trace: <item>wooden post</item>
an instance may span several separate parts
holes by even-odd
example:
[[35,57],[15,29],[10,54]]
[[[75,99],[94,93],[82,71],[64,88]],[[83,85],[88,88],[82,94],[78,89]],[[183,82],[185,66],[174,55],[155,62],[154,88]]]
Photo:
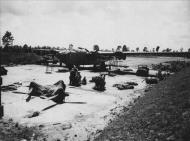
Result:
[[[0,88],[0,119],[3,117],[4,113],[3,109],[3,105],[1,105],[1,86]],[[0,75],[0,85],[2,85],[2,77]]]
[[[1,89],[2,81],[2,77],[0,75],[0,120],[2,118],[4,114],[3,105],[1,105]],[[1,55],[2,50],[0,48],[0,57]],[[1,66],[1,58],[0,60],[0,68]]]

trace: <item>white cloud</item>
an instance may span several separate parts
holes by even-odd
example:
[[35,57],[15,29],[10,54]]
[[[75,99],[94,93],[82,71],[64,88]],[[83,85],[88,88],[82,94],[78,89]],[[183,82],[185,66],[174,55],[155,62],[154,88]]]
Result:
[[178,49],[182,46],[187,49],[190,44],[189,35],[190,37],[190,20],[189,16],[190,8],[190,2],[186,1],[124,1],[68,1],[50,1],[45,0],[37,1],[24,1],[20,0],[16,1],[8,1],[1,0],[1,13],[0,17],[1,25],[1,36],[7,30],[11,31],[15,37],[15,44],[22,44],[26,43],[32,45],[42,45],[63,46],[68,47],[68,44],[72,43],[77,46],[82,46],[92,50],[93,44],[99,44],[101,48],[115,48],[119,44],[121,45],[126,44],[132,48],[147,46],[154,47],[159,45],[163,48],[169,47],[174,49]]

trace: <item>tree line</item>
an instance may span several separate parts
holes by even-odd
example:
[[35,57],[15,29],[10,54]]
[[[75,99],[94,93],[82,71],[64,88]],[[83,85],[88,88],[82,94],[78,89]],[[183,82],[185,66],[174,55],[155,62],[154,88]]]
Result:
[[[130,47],[128,47],[125,45],[121,46],[120,44],[119,47],[118,45],[116,51],[128,52],[183,52],[183,48],[180,48],[179,51],[177,50],[173,50],[170,48],[162,49],[164,50],[160,51],[160,46],[156,46],[155,48],[149,49],[147,48],[149,47],[144,46],[146,47],[142,47],[144,48],[140,51],[140,48],[138,47],[136,47],[135,51],[134,49],[130,50]],[[188,52],[190,52],[190,48],[189,47]]]
[[[38,49],[55,49],[59,50],[61,48],[59,47],[42,46],[37,46],[33,47],[26,44],[22,45],[24,46],[18,45],[13,45],[14,38],[11,32],[7,31],[6,32],[2,38],[2,42],[4,47],[0,46],[1,51],[10,52],[14,52],[18,53],[22,52],[27,53],[33,52],[33,50]],[[116,49],[109,50],[107,49],[102,51],[113,51],[130,52],[140,52],[140,47],[136,47],[135,51],[134,49],[129,50],[131,48],[125,45],[121,46],[122,45],[118,45]],[[160,50],[160,46],[156,46],[156,47],[149,50],[148,47],[145,46],[141,51],[142,52],[159,52]],[[162,52],[183,52],[183,48],[179,48],[181,49],[178,51],[173,50],[169,48],[167,48],[161,51]],[[97,44],[93,46],[93,50],[96,51],[100,51],[100,47]],[[190,48],[189,47],[188,52],[190,52]],[[69,48],[71,47],[69,44]]]

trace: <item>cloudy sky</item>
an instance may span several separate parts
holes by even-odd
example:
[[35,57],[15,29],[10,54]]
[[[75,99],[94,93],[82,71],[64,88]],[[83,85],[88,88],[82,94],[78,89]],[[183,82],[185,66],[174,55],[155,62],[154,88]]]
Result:
[[67,47],[71,43],[76,47],[83,47],[91,49],[94,44],[98,44],[101,49],[108,49],[115,48],[119,45],[125,44],[134,50],[137,46],[141,49],[145,46],[152,48],[158,45],[163,49],[168,47],[176,50],[182,47],[186,50],[190,47],[190,2],[183,0],[170,0],[166,1],[162,0],[153,1],[139,0],[134,1],[130,0],[126,1],[122,0],[112,1],[114,0],[78,0],[80,1],[75,0],[71,1],[62,0],[0,0],[0,31],[1,39],[6,30],[11,31],[15,39],[13,43],[21,45],[26,44],[34,46],[40,45],[41,46],[45,45],[54,46]]

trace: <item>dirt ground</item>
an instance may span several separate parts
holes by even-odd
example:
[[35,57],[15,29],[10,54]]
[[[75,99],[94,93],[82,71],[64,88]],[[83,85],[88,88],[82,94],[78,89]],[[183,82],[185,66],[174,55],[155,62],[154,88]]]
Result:
[[[3,86],[17,82],[23,84],[15,91],[2,92],[2,103],[4,107],[5,115],[1,121],[0,119],[0,140],[46,140],[50,141],[67,140],[81,141],[88,140],[150,140],[159,140],[166,139],[166,137],[174,138],[165,132],[170,131],[167,127],[158,133],[162,137],[157,137],[157,125],[153,125],[160,122],[156,120],[156,117],[151,115],[157,115],[162,118],[165,125],[165,117],[167,117],[167,112],[161,113],[159,107],[169,106],[164,104],[161,93],[163,91],[169,93],[171,88],[188,78],[189,74],[186,72],[176,74],[163,81],[153,88],[147,88],[143,77],[138,77],[134,75],[128,75],[106,76],[106,90],[103,92],[99,92],[92,89],[95,83],[89,83],[92,77],[100,74],[86,70],[81,71],[82,77],[86,76],[88,84],[80,87],[73,87],[69,86],[69,73],[58,73],[57,71],[59,67],[52,68],[52,73],[50,74],[45,73],[47,67],[36,65],[19,65],[21,66],[7,67],[8,71],[8,75],[3,77]],[[69,95],[66,99],[66,103],[62,104],[58,104],[38,97],[32,97],[31,101],[26,103],[29,82],[34,81],[43,85],[50,85],[60,80],[63,80],[67,86],[65,91],[69,93]],[[130,81],[138,83],[133,90],[119,90],[113,86],[113,84],[125,82],[129,82]],[[129,57],[128,60],[135,69],[138,64],[137,63],[133,57],[131,63]],[[181,93],[181,87],[174,87],[177,89],[171,92]],[[149,66],[153,61],[155,64],[155,59],[144,59],[149,61],[147,63]],[[35,117],[30,118],[34,112],[39,113],[40,114]],[[169,96],[165,103],[170,103]],[[161,58],[157,63],[161,62],[165,59]],[[178,113],[183,114],[188,117],[188,113]],[[146,61],[140,58],[141,63]],[[185,86],[181,86],[186,88],[187,83],[184,83]],[[149,110],[156,112],[156,113],[149,112]],[[189,89],[185,92],[189,94]],[[162,125],[164,127],[164,125],[160,124],[158,126]],[[149,130],[153,127],[153,130]]]
[[[106,76],[106,89],[103,93],[92,89],[95,83],[89,83],[80,87],[75,87],[69,86],[69,72],[63,73],[59,73],[55,72],[60,68],[54,67],[51,74],[45,73],[46,69],[46,66],[30,65],[19,66],[11,67],[7,67],[8,71],[8,75],[3,77],[3,85],[8,85],[17,82],[23,83],[16,91],[12,91],[2,92],[2,100],[4,107],[5,114],[4,119],[8,119],[12,118],[13,122],[17,122],[21,125],[29,127],[38,127],[39,131],[43,133],[47,141],[48,140],[55,140],[59,139],[64,140],[92,140],[98,132],[100,132],[115,115],[117,113],[122,109],[122,105],[131,102],[143,93],[143,89],[144,89],[146,85],[143,78],[132,75],[118,75],[113,77],[109,76]],[[52,84],[60,80],[63,80],[67,86],[65,91],[69,93],[69,97],[66,98],[66,103],[62,104],[57,104],[52,101],[39,98],[40,97],[34,97],[28,102],[26,102],[27,95],[28,91],[28,84],[32,81],[45,85]],[[132,90],[119,90],[112,86],[116,83],[128,82],[129,81],[133,81],[139,84]],[[86,76],[88,82],[93,76],[97,76],[100,74],[84,70],[81,73],[82,77]],[[32,113],[39,112],[38,116],[31,118],[29,118]]]
[[110,121],[108,125],[100,134],[94,141],[126,141],[145,141],[143,140],[150,141],[189,141],[190,139],[190,78],[190,68],[186,68],[186,69],[182,71],[171,76],[165,80],[160,82],[159,84],[153,87],[148,89],[144,96],[137,99],[131,108],[124,106],[123,109],[122,114],[118,114],[116,119]]

